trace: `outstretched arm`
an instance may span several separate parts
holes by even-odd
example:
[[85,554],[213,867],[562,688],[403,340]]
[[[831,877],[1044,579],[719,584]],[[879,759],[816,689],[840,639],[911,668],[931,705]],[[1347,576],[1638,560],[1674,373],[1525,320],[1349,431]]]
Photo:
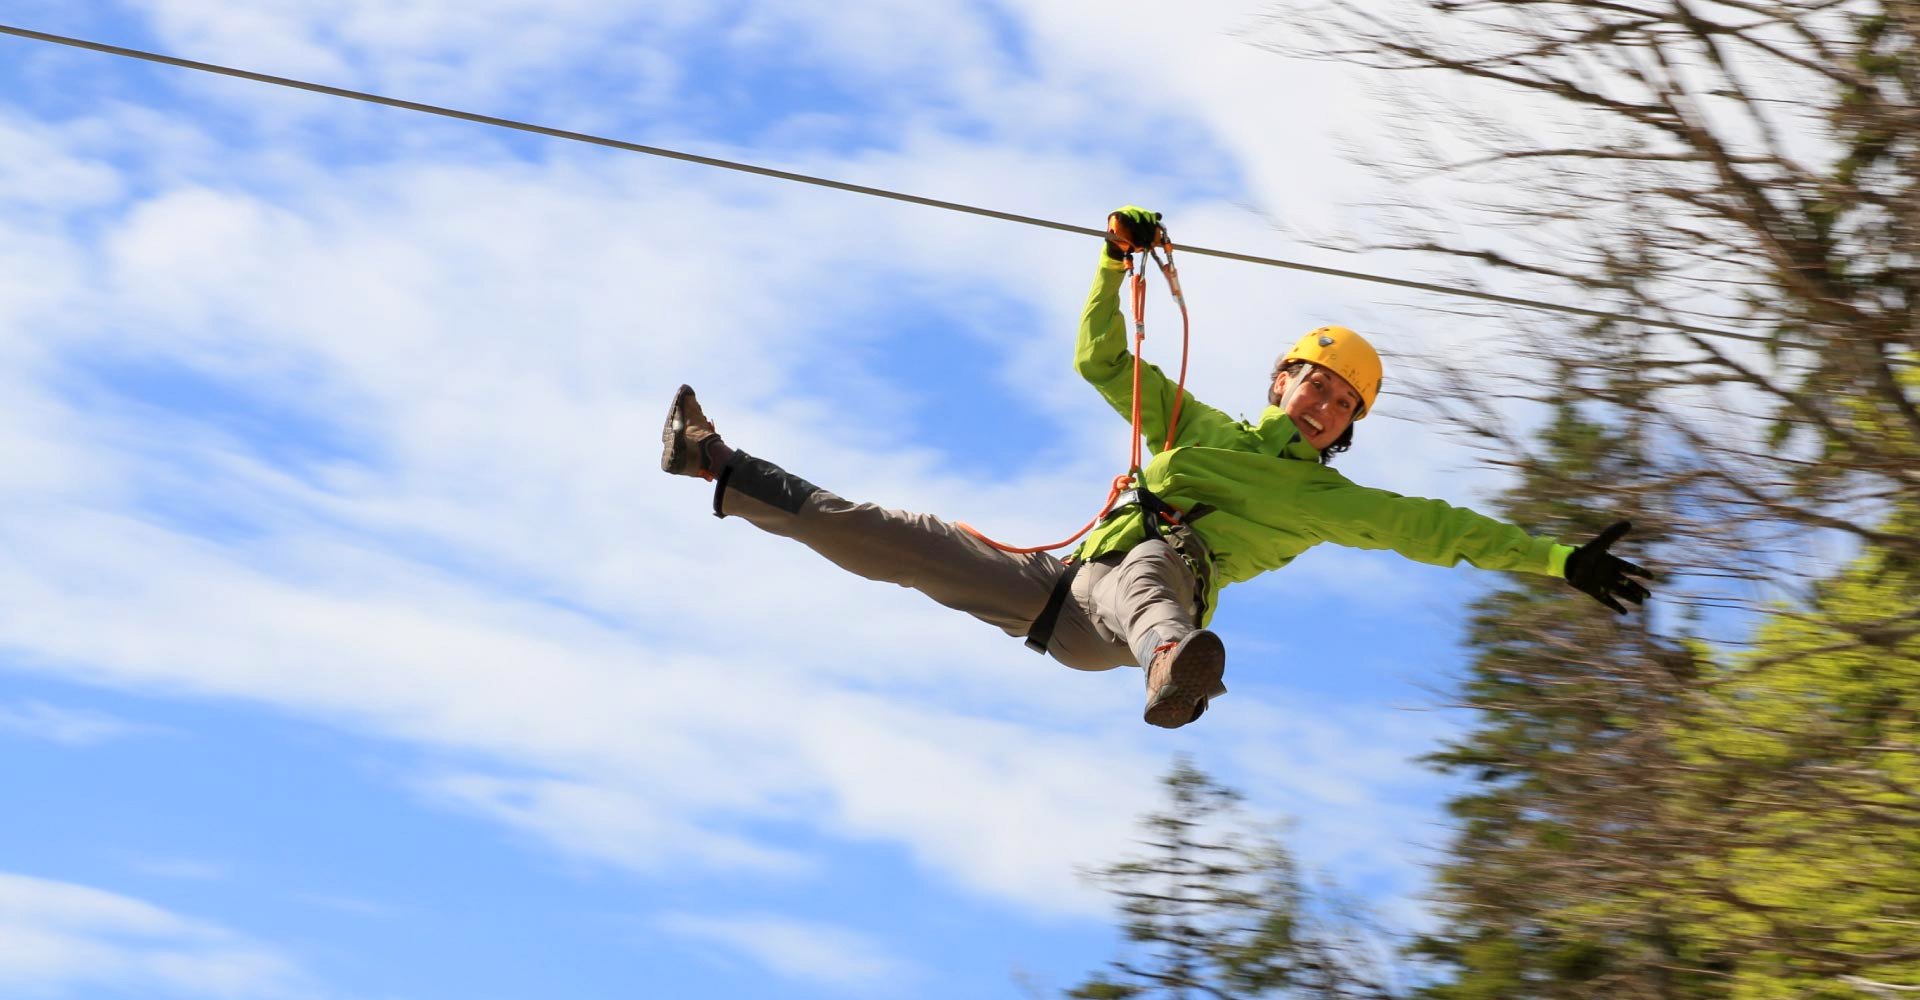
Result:
[[1624,612],[1622,601],[1639,604],[1651,596],[1646,587],[1631,577],[1649,578],[1648,571],[1610,554],[1607,549],[1629,530],[1624,521],[1578,549],[1549,537],[1532,536],[1519,527],[1440,500],[1412,497],[1352,483],[1336,470],[1320,464],[1231,449],[1202,447],[1185,449],[1154,464],[1155,489],[1164,496],[1190,498],[1268,530],[1356,548],[1392,550],[1412,560],[1448,567],[1464,561],[1477,567],[1561,578],[1617,612]]
[[1517,526],[1438,500],[1404,496],[1388,491],[1355,485],[1326,468],[1303,493],[1302,512],[1316,534],[1333,543],[1360,548],[1389,549],[1407,558],[1432,565],[1451,566],[1464,561],[1478,568],[1563,576],[1568,555],[1574,550],[1552,538],[1532,536]]
[[1616,523],[1592,541],[1576,549],[1550,538],[1528,536],[1521,528],[1442,501],[1408,497],[1345,483],[1345,489],[1328,490],[1320,509],[1328,540],[1359,547],[1386,547],[1418,561],[1451,566],[1463,560],[1480,568],[1512,570],[1559,577],[1620,615],[1628,612],[1621,600],[1640,606],[1651,594],[1634,576],[1649,578],[1647,570],[1610,554],[1608,549],[1631,528],[1628,522]]

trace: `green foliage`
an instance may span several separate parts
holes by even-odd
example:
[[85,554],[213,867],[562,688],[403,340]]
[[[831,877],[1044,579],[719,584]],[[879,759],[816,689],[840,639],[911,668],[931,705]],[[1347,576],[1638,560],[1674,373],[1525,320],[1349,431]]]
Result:
[[[1860,996],[1852,982],[1920,984],[1920,731],[1920,576],[1909,561],[1870,550],[1821,588],[1819,598],[1807,608],[1782,608],[1761,631],[1755,649],[1712,673],[1709,690],[1679,742],[1683,760],[1700,774],[1672,809],[1697,819],[1704,842],[1712,846],[1675,873],[1673,883],[1688,928],[1716,949],[1737,957],[1730,995],[1745,1000],[1781,1000],[1804,996]],[[1903,508],[1883,529],[1912,535],[1916,511]]]
[[[1803,605],[1776,606],[1743,655],[1717,657],[1697,642],[1674,643],[1591,620],[1558,591],[1523,582],[1481,600],[1469,635],[1478,655],[1462,693],[1482,721],[1468,736],[1430,758],[1436,766],[1471,779],[1475,787],[1450,803],[1461,829],[1439,881],[1446,928],[1416,949],[1448,971],[1421,993],[1430,1000],[1623,997],[1777,1000],[1895,995],[1888,987],[1920,984],[1920,563],[1898,553],[1869,547]],[[1552,484],[1608,472],[1606,455],[1587,450],[1589,428],[1568,407],[1550,424],[1541,469],[1516,488],[1512,504],[1550,517],[1558,504]],[[1903,497],[1877,531],[1896,539],[1920,536],[1920,496]]]
[[[1476,603],[1467,638],[1476,655],[1461,700],[1479,712],[1477,727],[1428,759],[1438,769],[1471,779],[1472,787],[1449,804],[1459,825],[1449,861],[1438,873],[1437,895],[1446,928],[1415,945],[1415,953],[1440,965],[1445,974],[1419,992],[1429,1000],[1525,1000],[1533,997],[1715,997],[1710,974],[1675,972],[1688,948],[1659,895],[1656,859],[1674,853],[1685,834],[1662,822],[1662,804],[1681,772],[1671,737],[1673,720],[1685,712],[1687,685],[1699,672],[1698,649],[1648,633],[1642,619],[1622,622],[1554,580],[1516,579]],[[1648,468],[1633,427],[1609,428],[1582,415],[1578,403],[1564,398],[1539,436],[1541,448],[1500,506],[1508,517],[1571,538],[1618,515],[1634,519],[1642,544],[1661,539],[1659,493],[1641,492],[1646,508],[1586,509],[1583,500],[1646,478]]]

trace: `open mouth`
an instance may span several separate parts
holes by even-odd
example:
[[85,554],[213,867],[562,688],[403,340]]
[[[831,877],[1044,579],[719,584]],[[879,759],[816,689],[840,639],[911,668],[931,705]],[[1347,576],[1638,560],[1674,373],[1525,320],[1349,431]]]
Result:
[[1323,426],[1311,416],[1302,414],[1302,420],[1316,433],[1320,433],[1324,431]]

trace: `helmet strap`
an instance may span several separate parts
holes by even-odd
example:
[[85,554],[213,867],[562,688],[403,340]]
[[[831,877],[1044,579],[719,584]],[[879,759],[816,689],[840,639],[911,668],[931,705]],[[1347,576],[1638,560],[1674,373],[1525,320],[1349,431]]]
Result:
[[1312,362],[1296,361],[1291,365],[1292,371],[1288,372],[1288,366],[1284,366],[1275,373],[1276,380],[1282,372],[1288,375],[1288,384],[1285,391],[1274,404],[1284,409],[1299,390],[1307,377],[1315,366]]

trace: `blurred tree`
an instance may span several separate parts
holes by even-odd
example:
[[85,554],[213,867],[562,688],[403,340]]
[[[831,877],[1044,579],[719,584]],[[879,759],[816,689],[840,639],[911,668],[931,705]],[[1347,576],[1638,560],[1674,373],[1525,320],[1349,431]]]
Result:
[[1090,874],[1118,898],[1130,954],[1114,962],[1108,974],[1096,975],[1064,995],[1079,1000],[1123,1000],[1136,997],[1217,998],[1297,997],[1318,1000],[1385,1000],[1393,996],[1389,954],[1357,912],[1306,886],[1291,855],[1271,833],[1252,826],[1239,808],[1240,795],[1216,783],[1183,757],[1163,780],[1169,794],[1165,808],[1144,818],[1149,855],[1120,862]]
[[[1920,395],[1901,375],[1920,360],[1920,4],[1821,0],[1755,3],[1681,0],[1333,0],[1274,13],[1290,41],[1270,47],[1308,58],[1344,60],[1388,71],[1400,112],[1377,121],[1390,149],[1360,151],[1407,201],[1385,208],[1396,234],[1365,245],[1413,252],[1470,285],[1489,282],[1590,308],[1729,331],[1732,339],[1623,322],[1595,324],[1534,313],[1476,323],[1427,382],[1502,454],[1524,455],[1525,426],[1514,421],[1513,396],[1549,403],[1570,390],[1604,406],[1607,424],[1632,420],[1685,492],[1665,555],[1670,568],[1788,585],[1815,532],[1920,558],[1920,538],[1880,530],[1877,510],[1920,486]],[[1564,377],[1543,394],[1542,366]],[[1511,356],[1537,359],[1531,368],[1504,365]],[[1715,598],[1751,601],[1745,590]]]
[[[1421,946],[1444,967],[1425,992],[1434,998],[1655,997],[1815,998],[1920,996],[1920,722],[1920,56],[1920,5],[1910,0],[1328,0],[1274,10],[1272,49],[1385,70],[1400,108],[1360,157],[1392,181],[1391,237],[1368,242],[1446,268],[1452,278],[1639,318],[1594,322],[1481,310],[1418,381],[1421,397],[1517,475],[1507,513],[1542,530],[1592,529],[1614,512],[1633,516],[1664,577],[1650,618],[1611,622],[1552,587],[1519,582],[1481,601],[1469,636],[1477,659],[1461,700],[1481,713],[1476,728],[1433,760],[1475,784],[1453,804],[1462,828],[1438,887],[1447,926]],[[1674,331],[1645,321],[1671,321],[1731,334]]]
[[[1476,655],[1460,703],[1477,711],[1477,726],[1428,760],[1442,770],[1469,778],[1473,786],[1450,804],[1460,828],[1436,888],[1444,929],[1418,942],[1415,951],[1452,967],[1452,976],[1421,991],[1436,1000],[1518,1000],[1567,997],[1666,998],[1718,996],[1717,984],[1676,929],[1677,916],[1662,898],[1666,860],[1689,848],[1688,829],[1668,821],[1672,789],[1689,780],[1674,744],[1675,720],[1686,715],[1697,660],[1686,643],[1658,637],[1638,618],[1623,623],[1583,595],[1548,581],[1518,577],[1476,603],[1468,640]],[[1647,505],[1599,513],[1582,506],[1590,483],[1628,484],[1645,476],[1645,465],[1635,436],[1592,423],[1566,401],[1542,434],[1543,452],[1499,505],[1513,520],[1571,534],[1616,514],[1633,517],[1657,542],[1659,515]]]

